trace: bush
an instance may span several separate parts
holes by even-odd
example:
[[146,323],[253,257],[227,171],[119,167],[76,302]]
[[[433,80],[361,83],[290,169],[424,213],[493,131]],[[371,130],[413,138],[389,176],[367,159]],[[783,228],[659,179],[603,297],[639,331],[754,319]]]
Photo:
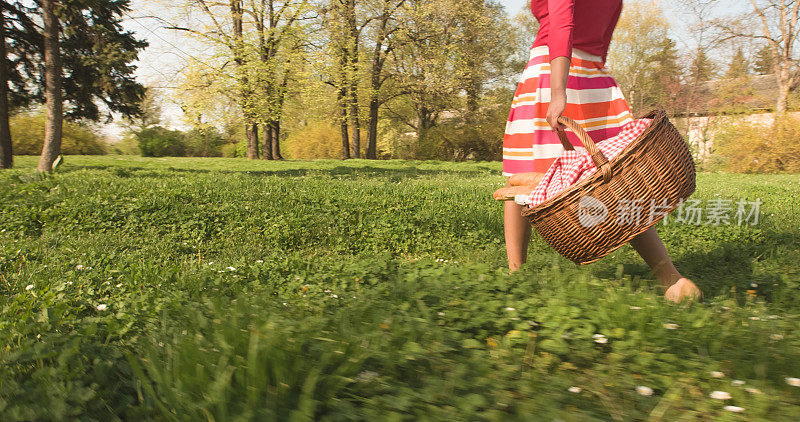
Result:
[[316,122],[311,124],[302,130],[293,134],[286,139],[286,149],[287,155],[291,158],[301,159],[320,158],[341,158],[342,146],[342,140],[339,128],[327,122]]
[[222,157],[231,158],[241,156],[237,154],[238,146],[245,143],[227,143],[221,147],[220,150]]
[[186,149],[184,143],[184,139],[185,135],[180,131],[167,129],[160,126],[149,127],[135,133],[142,156],[148,157],[179,156],[184,156]]
[[[41,110],[16,114],[10,120],[13,149],[15,155],[39,155],[42,151],[44,137],[46,116]],[[63,126],[61,152],[66,155],[102,155],[107,153],[107,147],[104,141],[94,128],[85,123],[80,122],[64,121]]]
[[778,119],[772,127],[744,122],[734,122],[720,129],[715,138],[715,164],[725,171],[740,173],[800,172],[800,145],[796,142],[800,135],[800,119],[788,115]]
[[185,155],[197,157],[207,157],[222,156],[222,148],[227,142],[217,130],[212,128],[195,128],[184,134]]

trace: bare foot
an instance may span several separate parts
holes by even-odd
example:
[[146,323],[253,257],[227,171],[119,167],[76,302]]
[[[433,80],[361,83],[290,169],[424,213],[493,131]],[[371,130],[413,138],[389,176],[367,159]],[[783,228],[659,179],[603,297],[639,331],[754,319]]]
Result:
[[698,287],[693,282],[687,278],[680,278],[678,281],[667,289],[664,295],[667,300],[677,303],[687,300],[694,300],[702,298],[702,293]]

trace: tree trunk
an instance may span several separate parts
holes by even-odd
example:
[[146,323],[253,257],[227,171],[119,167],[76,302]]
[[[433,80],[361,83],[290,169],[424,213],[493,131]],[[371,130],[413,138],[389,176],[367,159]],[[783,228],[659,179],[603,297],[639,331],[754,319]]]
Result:
[[[350,114],[351,112],[350,122],[352,133],[352,145],[354,158],[361,158],[360,147],[360,123],[358,105],[357,83],[351,82],[350,91],[351,94],[350,99]],[[351,77],[355,77],[351,75]]]
[[368,135],[368,143],[366,153],[366,159],[377,159],[377,137],[380,102],[380,89],[382,85],[382,72],[385,61],[385,57],[389,49],[385,53],[383,50],[383,43],[387,36],[387,28],[390,15],[388,1],[384,1],[383,8],[379,23],[378,33],[376,37],[375,46],[373,53],[370,80]]
[[791,63],[783,62],[777,68],[776,76],[779,87],[778,94],[776,101],[776,107],[775,112],[778,114],[784,114],[787,110],[788,97],[790,93],[792,83],[790,69]]
[[275,158],[273,154],[273,142],[274,144],[273,134],[269,126],[270,125],[264,125],[262,151],[262,158],[265,160],[272,160]]
[[0,9],[0,169],[12,168],[13,164],[13,154],[9,121],[8,84],[8,63],[6,45],[4,12]]
[[53,162],[61,153],[61,145],[63,117],[62,88],[62,69],[59,48],[59,23],[55,13],[55,0],[41,0],[42,15],[44,31],[45,81],[46,118],[44,143],[37,170],[43,172],[51,171]]
[[273,149],[272,150],[273,158],[279,160],[283,159],[280,153],[279,143],[280,127],[280,121],[273,121],[269,123],[269,128],[272,138],[272,145]]
[[258,146],[258,123],[246,123],[245,130],[247,145],[246,155],[248,159],[259,159]]
[[342,141],[342,159],[350,159],[350,151],[348,129],[347,108],[347,104],[343,94],[340,90],[339,98],[340,106],[341,117],[340,115],[340,125]]
[[[345,68],[347,60],[346,56],[340,58],[341,72],[341,76],[339,89],[337,93],[337,101],[340,111],[340,125],[342,141],[342,159],[347,159],[351,158],[350,153],[350,149],[348,129],[348,106]],[[342,51],[341,54],[346,55],[346,51]]]
[[377,135],[379,111],[379,100],[377,94],[371,95],[369,110],[368,135],[368,144],[366,152],[366,159],[377,159]]
[[[342,159],[351,159],[350,153],[349,140],[347,120],[344,115],[341,120],[340,126],[342,139]],[[342,114],[346,113],[343,109]]]
[[248,159],[258,159],[258,124],[254,116],[251,99],[254,95],[252,90],[249,86],[250,82],[243,68],[245,61],[244,54],[243,31],[243,12],[241,0],[230,0],[230,11],[232,23],[233,39],[232,52],[234,61],[236,65],[236,70],[239,74],[239,104],[244,116],[246,141],[247,143],[246,155]]

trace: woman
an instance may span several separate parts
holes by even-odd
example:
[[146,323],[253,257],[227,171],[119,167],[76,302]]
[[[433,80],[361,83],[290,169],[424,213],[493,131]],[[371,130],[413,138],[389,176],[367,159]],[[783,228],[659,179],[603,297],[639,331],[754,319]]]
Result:
[[[606,73],[604,65],[611,38],[622,8],[622,0],[531,0],[531,10],[540,25],[530,58],[516,91],[506,128],[503,145],[503,175],[509,177],[506,187],[495,192],[495,198],[516,194],[529,194],[547,169],[564,150],[554,130],[562,126],[556,121],[562,114],[572,118],[584,127],[596,142],[616,136],[624,124],[634,121],[629,106],[613,78]],[[651,228],[632,240],[631,244],[653,270],[668,300],[677,301],[692,297],[699,297],[701,293],[695,284],[677,271],[655,229]],[[506,246],[510,270],[514,271],[525,262],[532,228],[521,214],[522,208],[512,201],[505,201],[504,217]],[[582,147],[575,134],[568,133],[568,137],[574,146]]]

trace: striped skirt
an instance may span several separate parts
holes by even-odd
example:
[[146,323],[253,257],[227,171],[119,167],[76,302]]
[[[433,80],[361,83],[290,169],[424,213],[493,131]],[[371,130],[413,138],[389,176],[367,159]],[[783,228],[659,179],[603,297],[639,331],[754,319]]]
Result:
[[[518,83],[506,126],[503,142],[503,176],[510,176],[516,173],[533,172],[544,173],[563,152],[562,144],[545,119],[550,101],[550,62],[547,45],[531,48],[529,61]],[[629,106],[616,82],[605,69],[600,57],[577,50],[573,50],[567,86],[567,104],[563,115],[571,118],[580,124],[596,142],[616,136],[624,124],[634,121]],[[578,151],[584,150],[577,136],[567,130],[568,139]]]

